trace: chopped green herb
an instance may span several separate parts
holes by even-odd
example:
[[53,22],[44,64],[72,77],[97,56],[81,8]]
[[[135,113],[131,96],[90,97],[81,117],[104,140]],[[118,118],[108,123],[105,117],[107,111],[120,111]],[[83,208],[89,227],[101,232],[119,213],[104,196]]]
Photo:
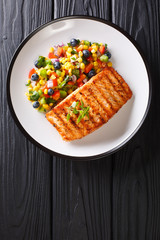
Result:
[[66,44],[70,47],[72,45],[69,43]]
[[70,78],[69,79],[69,75],[67,75],[65,79],[58,85],[58,89],[59,87],[60,89],[66,85]]
[[73,54],[77,54],[77,52],[74,48],[71,52]]
[[[69,111],[68,115],[67,116],[67,122],[70,118],[71,113],[72,114],[77,114],[75,115],[79,114],[78,116],[77,123],[79,123],[86,115],[89,119],[89,111],[90,107],[89,106],[85,107],[84,108],[84,104],[82,100],[81,101],[81,105],[79,105],[80,103],[79,101],[75,102],[74,101],[70,107],[68,107]],[[78,104],[80,109],[77,109],[77,108]],[[69,118],[68,116],[69,114]]]
[[32,83],[31,82],[30,80],[27,84],[24,85],[28,86]]
[[72,74],[76,76],[78,79],[80,77],[80,73],[79,69],[73,69],[72,72]]
[[68,122],[70,118],[70,114],[68,112],[67,116],[67,120]]

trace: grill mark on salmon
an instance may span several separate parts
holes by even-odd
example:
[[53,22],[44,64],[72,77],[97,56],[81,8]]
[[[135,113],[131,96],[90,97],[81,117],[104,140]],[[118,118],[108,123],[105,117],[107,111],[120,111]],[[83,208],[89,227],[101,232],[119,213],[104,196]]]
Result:
[[125,92],[126,92],[128,97],[131,98],[132,94],[132,92],[128,85],[124,80],[121,75],[119,75],[117,71],[116,71],[111,67],[110,69],[111,71],[115,76],[118,80],[120,84],[121,84]]
[[115,90],[119,95],[119,97],[120,95],[122,100],[123,98],[124,103],[126,102],[128,98],[127,94],[124,90],[122,86],[116,78],[114,74],[110,74],[112,73],[106,69],[106,74],[112,85]]
[[[92,132],[97,129],[109,120],[125,103],[127,101],[131,98],[132,94],[131,90],[127,84],[119,74],[112,68],[107,67],[101,72],[95,76],[90,79],[86,84],[81,87],[77,89],[55,107],[51,111],[46,114],[46,118],[53,124],[64,140],[69,141],[81,138]],[[85,107],[90,106],[89,113],[90,119],[86,116],[77,124],[78,115],[72,114],[69,121],[67,121],[68,108],[67,107],[71,106],[74,101],[76,102],[82,100]]]

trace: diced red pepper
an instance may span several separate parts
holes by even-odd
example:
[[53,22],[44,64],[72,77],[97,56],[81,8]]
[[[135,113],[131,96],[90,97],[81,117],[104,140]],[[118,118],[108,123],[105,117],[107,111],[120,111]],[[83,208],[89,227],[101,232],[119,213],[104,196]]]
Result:
[[55,56],[53,52],[49,52],[48,57],[48,58],[52,59],[53,58],[57,58],[56,54]]
[[105,46],[103,45],[101,46],[100,46],[99,50],[101,54],[104,54],[105,50]]
[[82,73],[78,79],[77,78],[77,83],[79,83],[83,81],[86,77],[86,75]]
[[84,70],[85,73],[89,73],[89,71],[93,68],[93,64],[91,63],[89,63],[85,68],[85,72]]
[[77,87],[80,87],[84,85],[84,83],[83,82],[79,82],[77,85],[79,86]]
[[72,81],[70,81],[66,84],[70,85],[74,85],[74,82]]
[[76,48],[77,52],[78,52],[83,50],[83,46],[81,45]]
[[93,60],[92,56],[89,56],[87,59],[87,61],[92,61]]
[[98,65],[100,67],[102,67],[102,61],[99,60],[101,59],[97,59]]
[[63,48],[62,47],[58,47],[57,51],[57,55],[60,57],[63,56]]
[[49,98],[51,97],[47,94],[44,94],[43,92],[43,94],[45,98]]
[[52,82],[53,80],[53,87],[59,86],[58,85],[57,79],[53,79]]
[[58,100],[60,97],[60,91],[55,91],[53,95],[52,96],[54,100]]
[[56,72],[53,72],[52,71],[51,76],[54,75],[57,79],[58,76]]
[[31,69],[29,73],[28,78],[31,78],[32,74],[36,73],[36,71],[33,67],[33,69]]
[[88,49],[89,52],[90,50],[90,53],[92,49],[91,45]]

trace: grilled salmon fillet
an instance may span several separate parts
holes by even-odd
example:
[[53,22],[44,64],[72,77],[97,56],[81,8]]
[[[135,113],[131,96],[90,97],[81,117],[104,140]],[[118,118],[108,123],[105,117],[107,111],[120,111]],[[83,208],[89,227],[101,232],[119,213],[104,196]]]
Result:
[[[67,97],[49,112],[46,115],[47,120],[54,126],[65,141],[70,141],[81,138],[96,130],[97,129],[107,122],[132,96],[132,92],[127,84],[121,76],[111,67],[107,67],[99,73],[93,77],[85,84],[81,87],[77,89]],[[89,106],[89,119],[86,115],[78,124],[77,121],[78,115],[72,113],[68,122],[67,119],[67,115],[69,112],[68,106],[69,108],[73,102],[81,101],[82,100],[85,107]]]

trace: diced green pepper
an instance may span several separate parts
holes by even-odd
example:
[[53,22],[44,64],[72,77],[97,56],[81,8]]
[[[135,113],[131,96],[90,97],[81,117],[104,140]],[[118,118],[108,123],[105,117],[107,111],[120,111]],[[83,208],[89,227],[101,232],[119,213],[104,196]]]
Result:
[[104,62],[108,62],[108,56],[104,55],[103,54],[100,58],[101,61]]
[[65,98],[67,96],[67,92],[62,90],[60,90],[60,96],[61,98]]
[[61,76],[61,71],[60,70],[56,70],[56,74],[59,76]]
[[46,112],[46,111],[42,106],[37,110],[42,113]]
[[47,73],[46,69],[42,69],[40,72],[40,76],[44,77],[42,78],[47,78]]
[[40,99],[40,104],[43,105],[41,104],[46,104],[46,99],[47,98],[43,97]]
[[90,46],[91,43],[87,40],[84,40],[84,45]]
[[37,101],[39,98],[39,93],[36,91],[35,90],[31,96],[30,95],[30,100]]
[[43,95],[42,94],[42,90],[40,88],[38,91],[39,96]]

